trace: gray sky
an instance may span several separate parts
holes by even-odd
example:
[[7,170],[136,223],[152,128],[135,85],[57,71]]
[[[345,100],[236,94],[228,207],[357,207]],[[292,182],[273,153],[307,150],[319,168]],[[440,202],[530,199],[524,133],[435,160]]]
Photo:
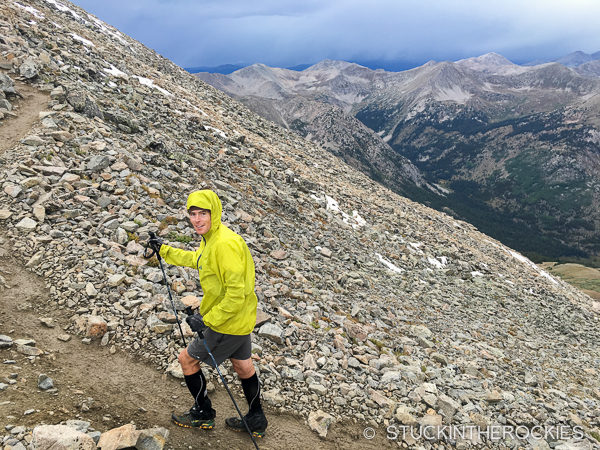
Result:
[[260,63],[284,67],[305,63],[314,63],[326,58],[356,61],[406,61],[421,63],[430,60],[453,60],[495,51],[516,62],[524,62],[536,59],[559,57],[576,50],[592,53],[600,50],[600,36],[598,21],[600,14],[600,0],[287,0],[74,0],[76,4],[182,66],[213,66],[229,63]]

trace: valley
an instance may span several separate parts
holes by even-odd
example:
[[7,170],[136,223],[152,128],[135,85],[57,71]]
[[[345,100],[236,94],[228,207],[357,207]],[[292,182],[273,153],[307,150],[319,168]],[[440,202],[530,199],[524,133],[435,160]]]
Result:
[[519,250],[536,262],[567,257],[587,260],[591,265],[600,252],[600,79],[590,68],[593,62],[581,57],[562,61],[530,66],[519,66],[495,53],[453,62],[433,62],[402,72],[387,72],[340,61],[323,61],[300,72],[257,65],[246,67],[228,75],[201,73],[195,75],[240,100],[257,113],[312,140],[377,181],[403,195],[471,223],[484,232]]

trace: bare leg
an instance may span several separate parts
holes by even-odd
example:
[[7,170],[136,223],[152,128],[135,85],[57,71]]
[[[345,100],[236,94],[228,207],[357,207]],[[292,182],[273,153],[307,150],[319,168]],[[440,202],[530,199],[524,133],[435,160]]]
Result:
[[244,360],[235,359],[231,358],[230,360],[236,373],[237,373],[240,379],[247,379],[251,377],[255,374],[255,369],[251,358]]
[[192,375],[196,373],[200,370],[200,362],[196,359],[190,356],[187,349],[183,349],[178,356],[178,360],[181,366],[184,375]]

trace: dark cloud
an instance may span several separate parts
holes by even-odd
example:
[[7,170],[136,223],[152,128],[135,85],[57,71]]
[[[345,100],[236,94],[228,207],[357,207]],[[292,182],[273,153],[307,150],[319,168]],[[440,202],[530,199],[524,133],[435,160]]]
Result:
[[502,1],[460,0],[445,2],[430,0],[378,0],[371,2],[353,0],[305,1],[277,0],[211,0],[199,2],[192,0],[76,0],[75,3],[183,66],[262,62],[273,66],[287,66],[318,61],[325,58],[353,60],[396,60],[425,61],[430,59],[449,60],[478,55],[493,51],[517,61],[559,56],[577,50],[592,52],[600,50],[600,35],[597,31],[597,19],[600,15],[600,2],[593,0],[576,0],[569,2],[558,0],[506,0]]

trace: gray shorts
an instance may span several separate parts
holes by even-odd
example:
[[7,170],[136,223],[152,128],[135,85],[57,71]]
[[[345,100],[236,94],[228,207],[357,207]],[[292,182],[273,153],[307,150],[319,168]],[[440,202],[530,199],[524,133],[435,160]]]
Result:
[[197,337],[188,345],[187,350],[190,356],[213,367],[215,366],[213,360],[209,355],[204,343],[205,339],[208,348],[216,360],[217,365],[230,358],[241,360],[245,360],[251,358],[251,335],[232,335],[220,333],[208,328],[204,333],[204,340]]

